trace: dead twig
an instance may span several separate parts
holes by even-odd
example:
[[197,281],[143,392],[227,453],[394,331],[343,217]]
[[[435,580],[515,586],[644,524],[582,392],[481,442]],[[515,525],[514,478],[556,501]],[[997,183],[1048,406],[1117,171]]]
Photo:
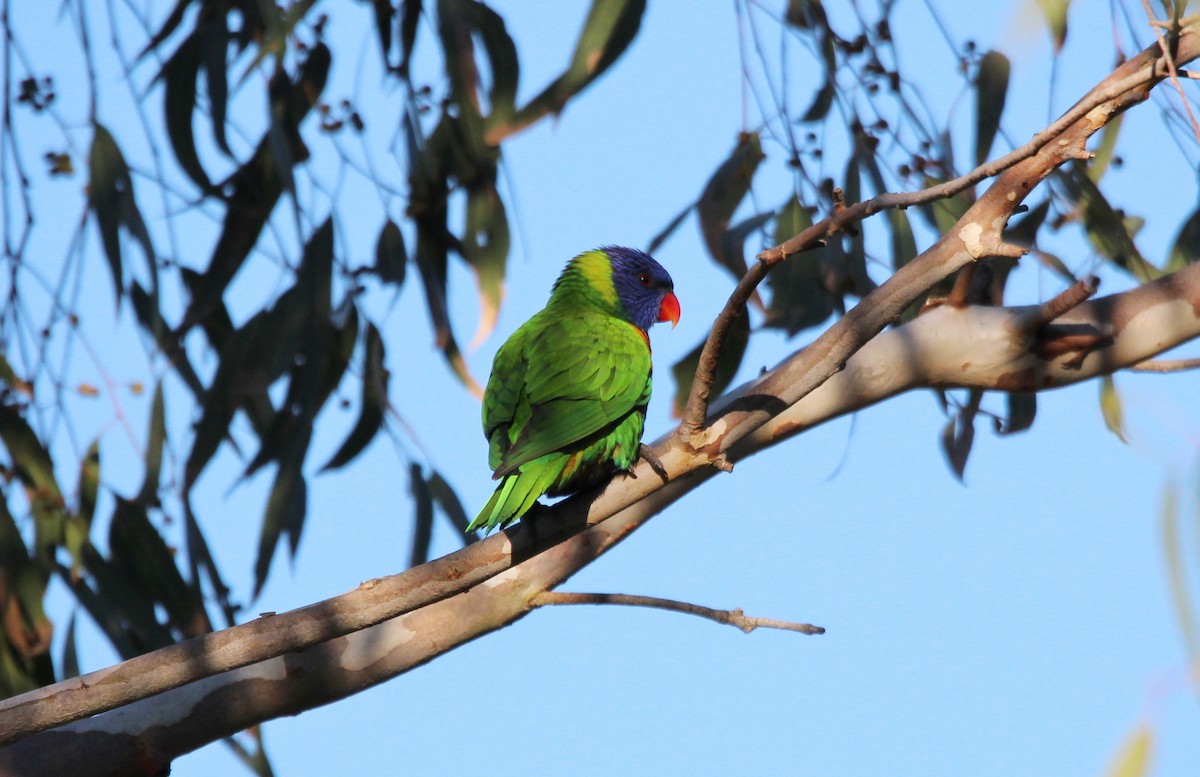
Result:
[[1128,369],[1132,371],[1155,373],[1172,373],[1192,370],[1200,368],[1200,358],[1191,358],[1189,359],[1161,360],[1149,360],[1132,365]]
[[655,597],[623,594],[587,593],[575,593],[551,591],[543,591],[534,595],[529,602],[533,606],[591,604],[595,605],[606,604],[654,608],[689,614],[736,627],[748,634],[757,628],[766,628],[791,631],[812,635],[825,633],[825,628],[814,625],[760,617],[746,616],[740,608],[732,610],[718,610],[685,602]]

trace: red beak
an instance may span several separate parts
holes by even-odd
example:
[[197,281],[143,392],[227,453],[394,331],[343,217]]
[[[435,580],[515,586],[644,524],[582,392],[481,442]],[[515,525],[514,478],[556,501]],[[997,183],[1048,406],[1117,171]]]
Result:
[[677,324],[680,317],[680,304],[676,296],[672,292],[668,292],[662,300],[658,314],[657,321],[662,322],[670,321],[673,329]]

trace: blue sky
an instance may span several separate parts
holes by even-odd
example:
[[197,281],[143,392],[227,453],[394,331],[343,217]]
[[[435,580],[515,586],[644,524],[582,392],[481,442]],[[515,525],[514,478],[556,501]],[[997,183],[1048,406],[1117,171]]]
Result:
[[[551,607],[355,698],[267,725],[264,735],[277,773],[756,774],[1099,775],[1136,724],[1155,726],[1157,775],[1192,775],[1200,765],[1195,697],[1166,581],[1160,532],[1162,494],[1168,481],[1182,483],[1186,525],[1194,525],[1198,414],[1195,376],[1118,376],[1131,442],[1126,446],[1103,427],[1096,383],[1041,395],[1033,431],[999,440],[981,420],[964,487],[954,479],[937,448],[943,417],[931,392],[918,392],[828,424],[744,463],[685,498],[563,589],[649,594],[826,626],[825,636],[739,631],[684,616],[630,608]],[[617,66],[560,116],[514,138],[503,150],[517,228],[498,331],[467,359],[481,381],[502,338],[543,304],[555,274],[570,255],[606,242],[644,246],[702,187],[755,110],[743,87],[733,4],[652,2],[638,39]],[[382,437],[354,467],[314,479],[305,536],[294,563],[281,554],[269,585],[250,611],[286,611],[404,567],[409,545],[406,460]],[[444,472],[472,513],[492,490],[476,402],[458,387],[433,349],[418,284],[408,283],[385,323],[393,401],[414,434],[404,445]],[[1002,50],[1014,60],[1005,132],[1022,143],[1112,67],[1108,3],[1077,1],[1053,103],[1048,96],[1050,50],[1036,17],[1024,5],[935,3],[952,38]],[[1197,191],[1154,106],[1128,115],[1114,200],[1151,218],[1139,241],[1152,260],[1163,256],[1182,215],[1194,207]],[[656,255],[673,274],[684,314],[678,328],[653,331],[657,380],[646,437],[669,430],[670,365],[702,339],[731,285],[705,252],[691,220]],[[227,573],[248,593],[268,476],[233,487],[241,467],[226,454],[205,473],[196,502]],[[522,94],[533,94],[565,64],[587,3],[497,3],[522,54]],[[909,2],[893,28],[934,115],[970,120],[972,104],[923,3]],[[133,453],[104,399],[75,401],[91,434],[104,433],[104,486],[120,494],[136,489],[141,469],[119,465]],[[369,256],[383,216],[373,192],[350,182],[336,228],[350,253]],[[154,379],[123,308],[113,337],[96,337],[101,364],[122,381]],[[93,245],[83,323],[103,329],[114,321],[108,273]],[[376,46],[365,4],[337,12],[328,32],[337,47]],[[174,775],[236,774],[239,767],[221,744],[178,760]],[[328,96],[353,95],[355,78],[377,79],[373,51],[337,62]],[[757,192],[764,204],[781,203],[789,190],[780,147],[769,145]],[[774,333],[757,336],[743,368],[745,377],[802,345],[808,331],[790,343]],[[1059,281],[1027,262],[1013,283],[1013,300],[1032,303],[1057,293]],[[468,342],[478,314],[469,274],[453,272],[455,329]],[[370,131],[387,142],[401,95],[395,103],[362,106]],[[793,49],[791,85],[797,96],[812,92],[820,75]],[[118,107],[100,116],[123,144],[138,136],[128,111]],[[143,431],[150,397],[121,396],[133,430]],[[343,426],[318,436],[312,461],[321,462],[341,441]],[[113,658],[91,636],[82,649],[85,671]],[[1064,240],[1063,256],[1080,271],[1091,267],[1085,247]],[[232,300],[278,280],[269,273],[240,279]],[[39,247],[56,262],[65,252],[62,234]],[[439,525],[433,552],[453,551],[456,542]],[[96,367],[76,358],[78,379],[99,383]],[[82,84],[61,84],[63,109]],[[56,191],[75,195],[78,177]],[[67,209],[64,235],[80,214]],[[440,63],[419,63],[433,79]]]

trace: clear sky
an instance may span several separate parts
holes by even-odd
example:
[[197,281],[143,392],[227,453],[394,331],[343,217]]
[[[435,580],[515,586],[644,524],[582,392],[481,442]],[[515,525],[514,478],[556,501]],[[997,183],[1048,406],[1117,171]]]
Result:
[[[1194,526],[1199,381],[1193,376],[1118,376],[1131,442],[1126,446],[1103,427],[1096,383],[1042,395],[1032,431],[1000,440],[981,418],[964,486],[951,475],[937,445],[944,418],[931,392],[913,393],[829,424],[742,464],[684,499],[565,585],[564,590],[648,594],[825,626],[824,637],[762,631],[749,634],[685,616],[628,608],[551,608],[452,652],[427,666],[337,704],[266,725],[265,738],[277,774],[740,774],[1101,775],[1125,737],[1142,721],[1156,728],[1156,775],[1195,775],[1200,769],[1199,717],[1165,573],[1160,532],[1162,494],[1170,481],[1184,488],[1185,525]],[[505,183],[515,202],[516,236],[498,331],[467,358],[481,381],[504,337],[541,306],[564,260],[605,242],[644,246],[703,186],[755,109],[744,90],[733,3],[654,1],[628,55],[557,120],[543,122],[505,144]],[[361,580],[402,570],[410,548],[407,460],[382,436],[352,468],[312,479],[306,532],[294,563],[281,554],[264,593],[248,612],[286,610],[343,592]],[[1051,97],[1049,38],[1023,3],[932,2],[953,40],[1002,50],[1014,61],[1005,132],[1019,144],[1068,106],[1113,65],[1109,4],[1094,0],[1073,3],[1069,41]],[[413,432],[402,447],[445,473],[472,514],[492,490],[476,401],[459,388],[436,354],[415,277],[385,320],[393,402]],[[1197,191],[1154,106],[1127,116],[1116,203],[1149,217],[1141,248],[1159,262]],[[656,255],[674,276],[684,315],[678,328],[652,332],[658,379],[647,426],[650,439],[670,429],[670,365],[702,339],[732,285],[706,254],[691,219]],[[196,502],[225,571],[247,597],[269,475],[236,486],[239,463],[226,453],[204,475]],[[587,2],[497,3],[522,56],[522,96],[533,94],[566,63]],[[970,120],[972,105],[925,3],[905,2],[894,33],[933,114]],[[337,59],[328,97],[354,96],[356,79],[379,79],[367,4],[337,7],[328,31],[336,51],[372,48],[360,58]],[[132,452],[103,398],[75,404],[104,436],[104,485],[120,494],[135,490],[142,469],[119,467]],[[336,226],[350,253],[369,255],[383,217],[375,194],[351,181]],[[102,364],[122,380],[152,383],[154,375],[133,336],[128,305],[117,318],[117,338],[96,338]],[[94,245],[83,324],[104,329],[114,321],[108,271]],[[236,774],[241,767],[219,743],[176,762],[173,775]],[[791,191],[780,146],[768,144],[756,195],[770,207]],[[814,334],[787,341],[778,334],[757,334],[742,377],[775,363]],[[455,329],[468,342],[478,316],[471,278],[460,269],[452,273]],[[1012,284],[1014,302],[1042,301],[1061,289],[1058,280],[1029,263]],[[373,138],[386,145],[399,111],[397,104],[360,105]],[[812,93],[820,76],[793,46],[790,80],[796,96]],[[101,119],[121,141],[139,136],[129,110],[102,108]],[[66,99],[83,84],[62,83],[60,102],[87,148],[82,104]],[[354,414],[340,428],[323,427],[310,461],[319,463],[337,447]],[[84,670],[100,668],[112,658],[91,634],[82,648]],[[1079,242],[1063,242],[1065,260],[1082,273],[1096,264]],[[150,397],[124,397],[132,428],[142,434]],[[436,555],[456,549],[454,538],[439,524],[433,541]],[[246,277],[231,291],[234,304],[264,278]],[[78,380],[100,381],[94,366],[79,358]],[[189,252],[185,231],[181,258],[194,267],[206,258]],[[65,249],[48,238],[44,253],[58,262]],[[56,190],[74,196],[84,180],[78,176]],[[777,49],[777,28],[763,26],[764,40]],[[440,64],[431,57],[419,64],[434,79]],[[47,35],[72,35],[61,20]],[[54,51],[32,52],[48,68]],[[65,235],[80,213],[67,209]],[[390,299],[371,301],[381,318]]]

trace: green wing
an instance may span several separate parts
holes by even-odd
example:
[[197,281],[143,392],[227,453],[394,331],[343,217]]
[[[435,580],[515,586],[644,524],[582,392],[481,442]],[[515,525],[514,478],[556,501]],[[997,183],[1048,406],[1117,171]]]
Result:
[[540,456],[563,449],[600,432],[648,401],[650,386],[650,350],[645,336],[630,324],[608,316],[591,313],[566,319],[547,309],[521,327],[497,355],[485,396],[483,416],[485,431],[491,444],[489,461],[499,479]]

